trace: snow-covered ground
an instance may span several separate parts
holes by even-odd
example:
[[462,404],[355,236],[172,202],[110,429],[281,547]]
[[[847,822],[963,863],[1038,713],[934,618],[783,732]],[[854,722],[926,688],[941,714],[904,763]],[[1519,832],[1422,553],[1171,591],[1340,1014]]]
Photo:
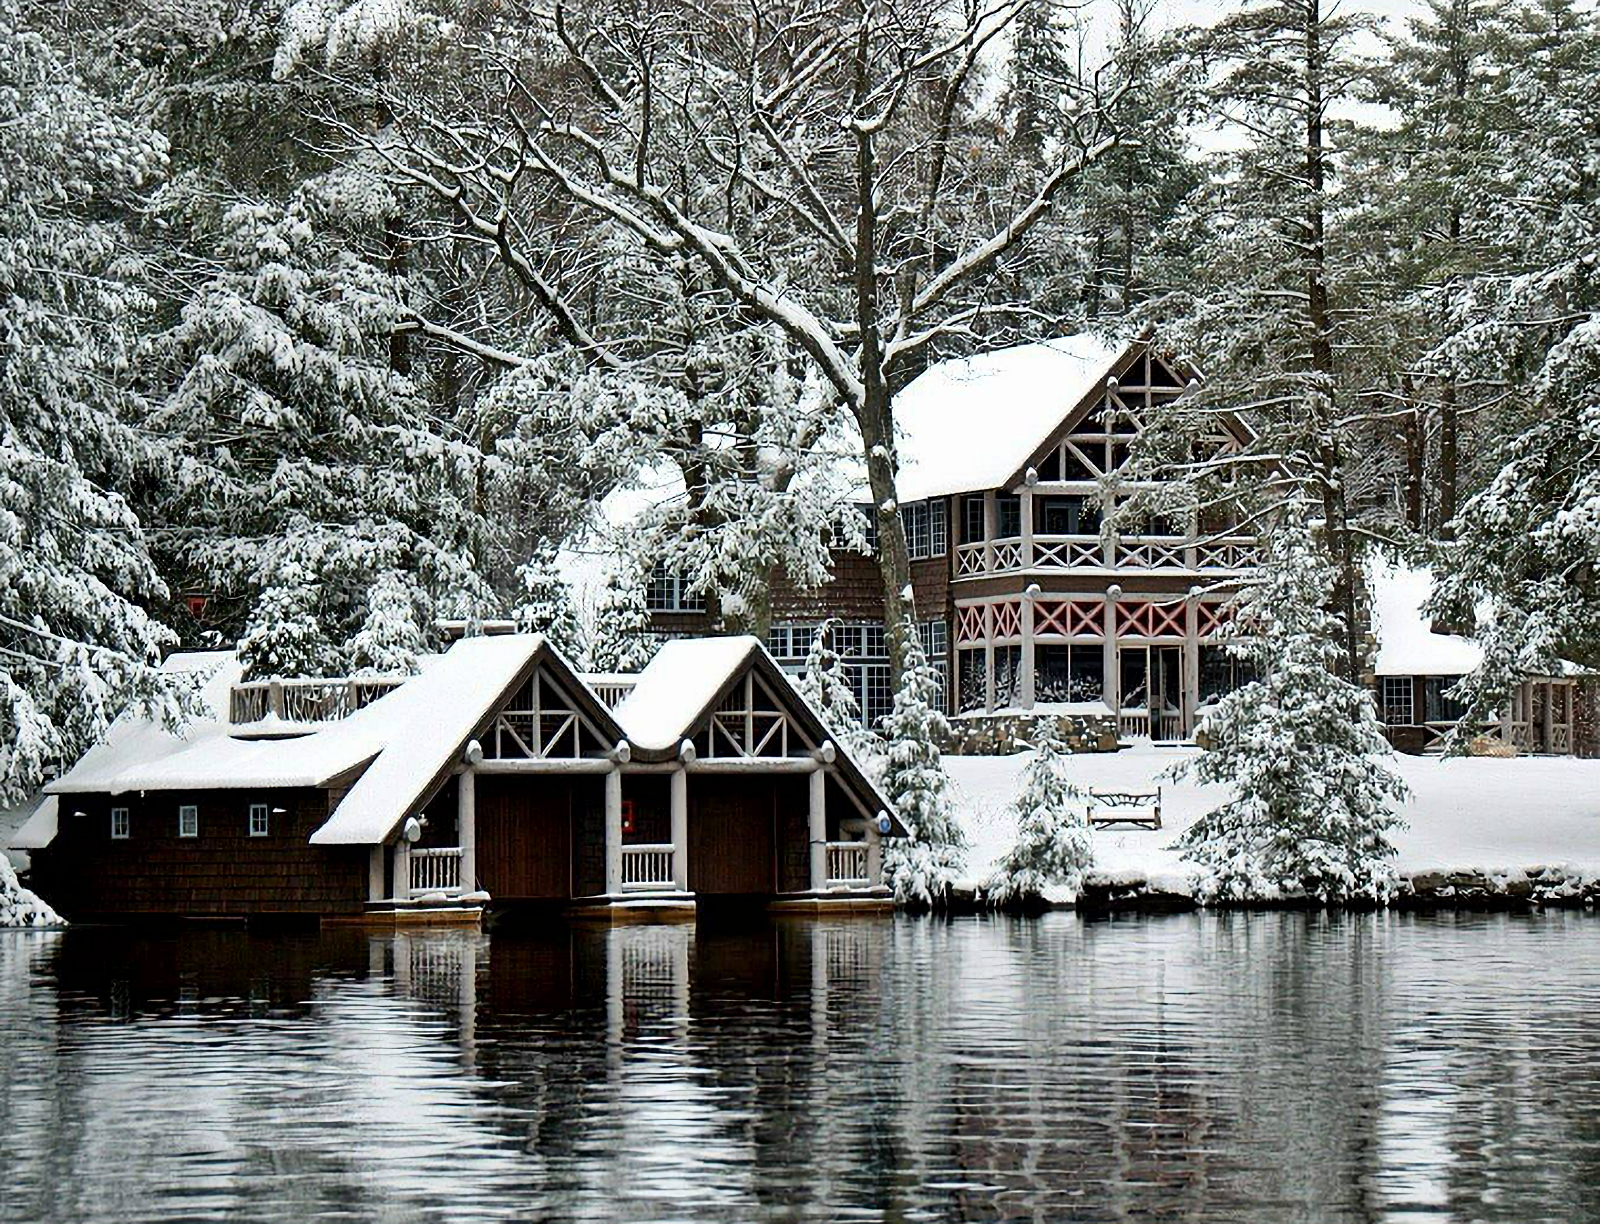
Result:
[[[1413,793],[1402,814],[1408,825],[1397,837],[1400,870],[1525,868],[1533,865],[1564,864],[1600,871],[1600,761],[1567,758],[1455,759],[1397,756],[1393,764]],[[1153,875],[1184,871],[1187,867],[1169,847],[1179,832],[1221,799],[1221,790],[1159,777],[1167,768],[1195,752],[1192,748],[1158,747],[1145,742],[1116,753],[1075,755],[1070,761],[1070,777],[1079,788],[1138,789],[1162,786],[1163,829],[1156,831],[1119,827],[1094,831],[1096,870]],[[1029,755],[944,758],[955,785],[959,817],[971,841],[968,862],[971,879],[980,881],[1010,844],[1016,829],[1007,808]]]

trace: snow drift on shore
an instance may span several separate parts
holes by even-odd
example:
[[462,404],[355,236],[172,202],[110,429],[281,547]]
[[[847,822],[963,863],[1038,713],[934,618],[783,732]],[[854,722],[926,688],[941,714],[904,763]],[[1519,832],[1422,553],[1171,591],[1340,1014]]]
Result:
[[15,927],[38,927],[64,925],[63,921],[52,908],[35,894],[21,885],[8,859],[0,853],[0,928]]

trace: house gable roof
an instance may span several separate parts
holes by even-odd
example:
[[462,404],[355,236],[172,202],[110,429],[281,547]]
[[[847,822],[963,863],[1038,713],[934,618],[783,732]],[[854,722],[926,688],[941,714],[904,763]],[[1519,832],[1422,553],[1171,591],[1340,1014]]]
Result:
[[1053,435],[1069,415],[1103,389],[1106,378],[1128,359],[1135,342],[1106,340],[1087,332],[941,362],[929,368],[895,395],[893,405],[900,434],[898,488],[902,503],[1004,486]]

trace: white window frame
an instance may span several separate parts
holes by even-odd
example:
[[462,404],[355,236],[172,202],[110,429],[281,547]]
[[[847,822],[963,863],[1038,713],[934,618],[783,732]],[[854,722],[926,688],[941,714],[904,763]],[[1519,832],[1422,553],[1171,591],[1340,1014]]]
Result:
[[[1383,719],[1387,725],[1417,725],[1413,679],[1409,676],[1386,676],[1380,678],[1380,697]],[[1389,717],[1391,710],[1402,706],[1408,712],[1408,716],[1404,722],[1393,721]],[[1390,695],[1391,685],[1404,688],[1404,696],[1400,701],[1391,702]]]
[[268,805],[264,803],[251,803],[248,808],[248,835],[253,838],[269,837],[270,825],[270,810]]
[[112,807],[110,811],[110,840],[128,840],[130,836],[131,821],[128,807]]
[[198,838],[198,811],[196,805],[180,805],[178,811],[178,837],[183,838]]

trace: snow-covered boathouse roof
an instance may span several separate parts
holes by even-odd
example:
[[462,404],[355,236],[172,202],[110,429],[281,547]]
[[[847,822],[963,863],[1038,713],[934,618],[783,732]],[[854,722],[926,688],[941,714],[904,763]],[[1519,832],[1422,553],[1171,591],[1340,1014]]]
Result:
[[900,430],[898,492],[903,503],[1004,486],[1077,408],[1100,391],[1138,342],[1110,342],[1094,334],[1083,333],[940,362],[922,373],[894,397],[895,420]]
[[[609,746],[627,739],[632,760],[675,760],[681,743],[706,721],[747,672],[753,669],[815,744],[830,738],[825,726],[759,641],[752,637],[699,639],[668,643],[639,677],[634,693],[614,716],[555,648],[538,635],[496,635],[458,640],[444,653],[423,659],[419,674],[341,720],[280,727],[292,733],[261,739],[259,724],[243,726],[229,722],[231,688],[240,681],[241,667],[232,652],[174,655],[165,666],[170,672],[205,672],[200,713],[175,733],[143,715],[123,715],[112,724],[106,739],[47,789],[49,795],[12,841],[17,848],[38,849],[53,841],[61,795],[140,791],[242,790],[350,787],[309,841],[321,845],[369,845],[385,841],[403,818],[424,806],[452,774],[468,742],[484,734],[502,708],[538,669],[565,691],[594,732]],[[841,745],[835,745],[835,765],[855,792],[892,816],[892,808]]]
[[1473,672],[1482,661],[1482,649],[1471,637],[1435,631],[1422,608],[1432,591],[1432,576],[1429,570],[1379,558],[1369,565],[1368,577],[1372,601],[1373,630],[1377,642],[1374,675],[1456,676]]
[[[782,697],[807,734],[818,744],[833,738],[822,720],[758,638],[750,635],[675,639],[665,642],[642,672],[630,695],[614,710],[623,734],[641,759],[668,759],[676,755],[681,744],[717,710],[748,670],[755,670],[770,691]],[[854,786],[871,797],[877,809],[891,814],[894,835],[907,835],[890,804],[841,743],[834,741],[837,766]]]

